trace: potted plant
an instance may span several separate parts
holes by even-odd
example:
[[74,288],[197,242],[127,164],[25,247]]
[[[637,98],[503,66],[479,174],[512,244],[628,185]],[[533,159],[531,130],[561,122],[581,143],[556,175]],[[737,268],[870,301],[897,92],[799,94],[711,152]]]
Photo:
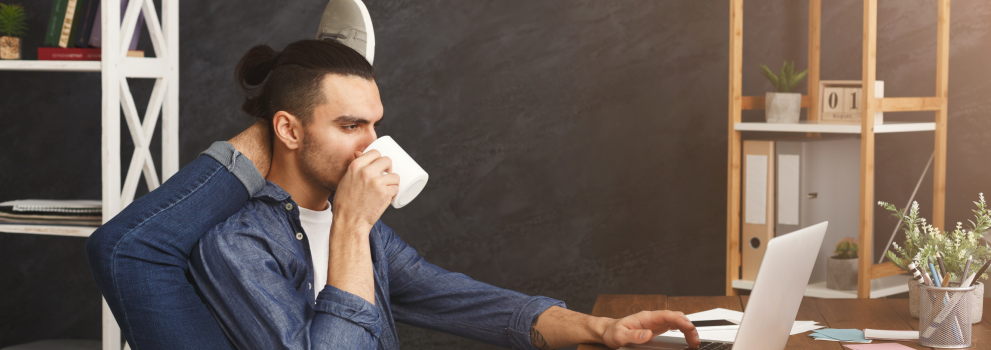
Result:
[[779,75],[775,75],[767,66],[760,64],[761,72],[774,86],[778,92],[770,92],[766,93],[765,106],[765,111],[766,121],[770,123],[797,123],[799,120],[801,105],[801,94],[791,92],[794,87],[807,75],[807,69],[795,75],[794,68],[794,62],[790,63],[786,61],[783,64]]
[[827,288],[838,290],[854,290],[857,288],[858,272],[858,246],[857,241],[853,238],[848,237],[843,239],[837,243],[834,251],[835,255],[830,258],[827,264]]
[[0,4],[0,34],[4,35],[0,37],[0,59],[21,59],[21,37],[25,36],[27,27],[26,22],[27,16],[23,6],[19,4]]
[[[987,206],[982,192],[978,202],[974,202],[977,207],[974,220],[969,220],[969,228],[965,229],[962,223],[958,223],[952,232],[941,232],[940,229],[927,223],[925,219],[919,217],[919,209],[916,201],[905,215],[893,205],[879,201],[879,205],[892,212],[902,223],[906,238],[902,247],[893,241],[893,249],[886,252],[886,257],[893,263],[904,271],[909,272],[908,264],[913,261],[935,261],[936,252],[940,252],[951,282],[960,281],[967,258],[973,256],[972,266],[980,266],[991,259],[991,247],[986,242],[982,245],[979,239],[991,226],[991,210]],[[972,323],[980,322],[983,308],[984,285],[977,281],[988,276],[986,272],[983,276],[976,276],[973,284],[978,287],[972,294]],[[918,282],[909,278],[910,316],[919,318],[919,299]],[[924,266],[924,270],[929,270],[929,266]]]

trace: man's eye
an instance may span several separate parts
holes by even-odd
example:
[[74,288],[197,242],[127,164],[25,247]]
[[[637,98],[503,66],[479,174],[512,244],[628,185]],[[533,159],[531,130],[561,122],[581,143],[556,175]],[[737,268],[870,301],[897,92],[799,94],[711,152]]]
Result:
[[354,130],[355,130],[359,127],[356,125],[347,125],[343,126],[344,129],[349,131]]

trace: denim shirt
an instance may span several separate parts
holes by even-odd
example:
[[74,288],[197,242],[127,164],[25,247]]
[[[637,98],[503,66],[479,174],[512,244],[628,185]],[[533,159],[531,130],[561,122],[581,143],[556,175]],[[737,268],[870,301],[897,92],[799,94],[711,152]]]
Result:
[[[450,272],[426,262],[390,228],[379,220],[369,234],[375,282],[375,304],[330,285],[318,285],[314,281],[309,241],[300,223],[298,207],[286,192],[272,182],[267,182],[264,188],[252,197],[243,209],[207,232],[190,255],[190,272],[197,288],[232,343],[240,349],[399,349],[395,321],[465,337],[503,347],[517,349],[535,349],[529,342],[529,329],[534,318],[551,306],[565,307],[564,302],[540,296],[529,296],[476,281],[462,274]],[[314,299],[313,288],[322,288]]]

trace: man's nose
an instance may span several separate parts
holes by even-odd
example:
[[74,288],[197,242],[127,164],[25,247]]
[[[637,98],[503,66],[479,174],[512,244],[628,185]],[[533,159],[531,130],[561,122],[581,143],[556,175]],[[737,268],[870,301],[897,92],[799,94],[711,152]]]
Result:
[[366,134],[366,136],[360,145],[359,144],[360,148],[359,151],[364,151],[370,144],[376,140],[378,139],[377,134],[373,128],[369,133]]

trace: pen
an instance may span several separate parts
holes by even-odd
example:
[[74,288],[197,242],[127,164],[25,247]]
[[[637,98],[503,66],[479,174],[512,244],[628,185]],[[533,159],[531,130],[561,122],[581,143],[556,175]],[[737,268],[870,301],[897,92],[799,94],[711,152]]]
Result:
[[940,273],[943,274],[948,274],[949,271],[946,268],[940,253],[938,251],[936,254],[936,258],[940,269]]

